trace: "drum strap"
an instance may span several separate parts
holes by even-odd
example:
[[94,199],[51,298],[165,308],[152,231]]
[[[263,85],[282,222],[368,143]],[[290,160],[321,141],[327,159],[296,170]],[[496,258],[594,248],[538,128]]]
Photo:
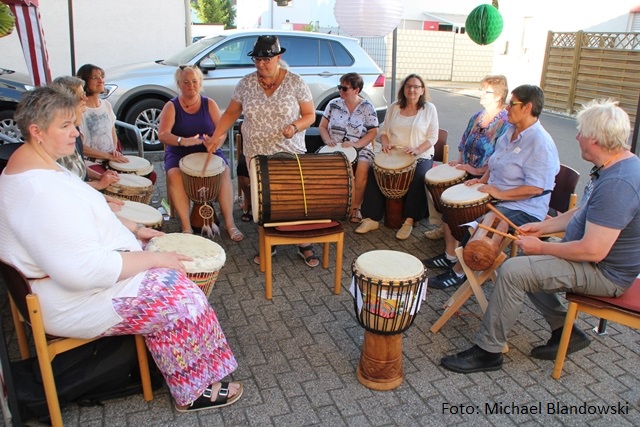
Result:
[[302,187],[303,199],[305,216],[309,215],[308,214],[306,195],[304,179],[303,175],[302,168],[299,157],[297,153],[294,153],[298,166],[300,177],[301,185]]

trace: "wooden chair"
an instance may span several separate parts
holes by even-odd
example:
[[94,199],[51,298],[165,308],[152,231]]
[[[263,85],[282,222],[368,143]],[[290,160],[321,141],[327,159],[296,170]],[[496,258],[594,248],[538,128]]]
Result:
[[331,222],[329,226],[325,228],[295,231],[284,231],[278,229],[277,224],[271,224],[267,227],[263,225],[259,226],[260,271],[265,273],[265,296],[269,301],[272,297],[272,250],[273,246],[295,244],[323,243],[322,267],[326,269],[329,264],[329,243],[336,243],[336,255],[334,287],[334,294],[339,294],[341,289],[342,263],[344,239],[344,227],[339,223],[335,222]]
[[[57,392],[51,362],[57,355],[90,342],[98,338],[88,339],[66,338],[48,336],[45,331],[39,301],[37,295],[32,293],[29,283],[23,274],[12,266],[0,261],[0,273],[9,292],[12,315],[22,359],[29,358],[30,352],[24,323],[30,324],[34,342],[52,426],[56,427],[63,425]],[[153,398],[153,394],[146,348],[143,337],[135,334],[136,345],[144,399],[150,402]]]
[[447,144],[448,135],[448,131],[443,129],[439,129],[438,138],[437,142],[434,146],[434,156],[433,158],[434,162],[448,163],[448,154],[449,148]]
[[594,316],[613,321],[636,329],[640,329],[640,279],[636,279],[630,288],[619,297],[615,298],[599,297],[569,293],[565,294],[569,304],[562,335],[552,374],[552,378],[559,379],[561,375],[574,322],[580,312],[588,313]]

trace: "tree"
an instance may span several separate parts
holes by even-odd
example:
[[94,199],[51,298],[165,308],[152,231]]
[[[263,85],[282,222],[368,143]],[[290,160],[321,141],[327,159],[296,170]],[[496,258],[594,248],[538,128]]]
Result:
[[225,29],[234,28],[233,24],[236,16],[236,13],[234,9],[232,0],[197,0],[196,9],[198,15],[203,23],[218,24],[224,24]]

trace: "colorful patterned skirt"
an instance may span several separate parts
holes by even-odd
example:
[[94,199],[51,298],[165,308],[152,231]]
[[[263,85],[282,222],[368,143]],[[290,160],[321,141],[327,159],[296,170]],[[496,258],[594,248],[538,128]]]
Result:
[[145,337],[147,347],[164,377],[177,405],[187,405],[199,397],[208,386],[219,381],[237,369],[237,363],[229,347],[219,324],[215,313],[201,290],[183,274],[177,271],[164,268],[148,270],[140,286],[138,296],[131,298],[117,298],[112,301],[113,307],[123,321],[105,332],[104,336],[114,335],[139,334]]

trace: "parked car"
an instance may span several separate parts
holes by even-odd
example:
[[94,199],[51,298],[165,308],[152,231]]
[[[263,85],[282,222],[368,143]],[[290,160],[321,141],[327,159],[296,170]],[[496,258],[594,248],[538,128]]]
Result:
[[[15,140],[22,140],[20,132],[14,119],[14,113],[23,93],[34,88],[30,76],[23,73],[18,73],[12,70],[0,68],[0,133]],[[5,140],[0,138],[0,145]]]
[[236,85],[242,77],[254,71],[255,67],[248,55],[258,35],[275,33],[286,51],[282,58],[294,73],[301,75],[311,89],[316,109],[323,111],[329,101],[339,96],[337,86],[342,75],[351,72],[358,72],[364,79],[363,97],[371,101],[382,119],[387,110],[387,102],[384,95],[385,78],[381,70],[361,47],[356,39],[320,33],[296,31],[250,30],[228,30],[214,36],[201,39],[168,59],[121,66],[106,70],[106,90],[103,97],[111,103],[118,118],[139,128],[142,134],[146,149],[158,149],[162,147],[157,134],[158,118],[164,103],[178,94],[174,79],[174,73],[177,67],[184,64],[196,65],[204,72],[203,93],[214,99],[222,110],[226,109]]

